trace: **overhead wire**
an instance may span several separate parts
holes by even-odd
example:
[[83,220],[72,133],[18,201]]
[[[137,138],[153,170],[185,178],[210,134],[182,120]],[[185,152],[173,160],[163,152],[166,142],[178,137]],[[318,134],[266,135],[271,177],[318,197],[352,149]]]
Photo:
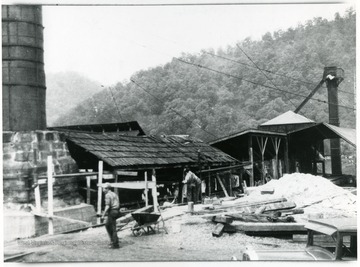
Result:
[[[258,67],[254,67],[253,65],[242,62],[237,60],[231,59],[230,58],[218,55],[205,51],[201,52],[204,54],[205,54],[222,59],[227,61],[232,62],[248,67],[252,68],[256,68],[259,70],[278,76],[293,80],[299,83],[307,84],[312,86],[316,86],[316,83],[307,81],[305,81],[301,79],[294,78],[282,73],[279,73],[271,71],[270,70]],[[337,91],[352,95],[356,95],[355,93],[349,92],[343,90],[339,90]],[[313,89],[307,88],[310,90],[312,90]]]
[[[124,120],[122,116],[118,106],[115,100],[113,93],[110,86],[109,88],[108,86],[109,92],[110,90],[111,97],[113,101],[115,108],[116,106],[118,116],[120,117],[121,121],[125,121]],[[100,86],[104,87],[103,85]]]
[[[180,62],[200,68],[209,70],[216,73],[244,81],[245,81],[252,84],[264,87],[269,89],[278,91],[296,96],[304,98],[308,96],[298,93],[291,92],[283,89],[277,88],[263,84],[258,83],[250,80],[245,79],[245,78],[234,75],[224,72],[217,70],[198,64],[190,62],[187,61],[179,58],[173,58]],[[329,103],[328,101],[320,100],[322,99],[313,98],[311,99],[321,103]],[[337,106],[347,109],[355,110],[356,109],[347,106],[339,105],[337,103]],[[333,104],[335,103],[331,103],[329,104]]]
[[[163,100],[151,93],[142,86],[136,82],[132,79],[130,79],[130,81],[154,98],[160,102],[163,102]],[[180,113],[174,109],[170,107],[169,109],[185,120],[191,125],[194,125],[194,123],[194,121],[184,116]],[[195,124],[198,128],[199,128],[203,131],[212,136],[216,138],[218,138],[218,136],[204,129],[201,125],[197,124]]]
[[[270,78],[260,69],[257,65],[245,52],[237,43],[237,46],[244,55],[252,62],[255,66],[266,78],[274,87],[278,89],[278,88]],[[297,107],[286,94],[285,95],[288,99],[291,104],[295,106],[295,108]]]

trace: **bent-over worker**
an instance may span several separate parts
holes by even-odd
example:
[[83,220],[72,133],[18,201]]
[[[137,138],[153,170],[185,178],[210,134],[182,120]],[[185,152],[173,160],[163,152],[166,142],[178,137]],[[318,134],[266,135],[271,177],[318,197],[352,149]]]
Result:
[[182,182],[187,184],[187,201],[196,203],[200,200],[199,199],[201,192],[201,179],[199,178],[192,172],[187,168],[185,168],[184,171],[186,173],[185,180]]
[[113,192],[110,190],[111,186],[109,183],[106,183],[104,187],[105,199],[105,209],[102,218],[103,220],[107,212],[108,216],[105,225],[106,229],[111,241],[111,248],[119,248],[119,242],[117,234],[116,225],[116,219],[120,217],[120,211],[119,213],[120,204],[118,196]]

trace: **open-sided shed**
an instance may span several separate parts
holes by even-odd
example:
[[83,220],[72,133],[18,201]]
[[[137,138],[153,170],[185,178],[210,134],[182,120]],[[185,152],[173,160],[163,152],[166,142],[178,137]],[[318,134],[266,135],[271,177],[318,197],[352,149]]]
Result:
[[[183,167],[189,167],[197,170],[202,169],[216,168],[235,165],[237,160],[218,149],[207,144],[197,139],[186,136],[129,136],[114,132],[109,133],[103,132],[87,132],[61,129],[57,129],[66,141],[71,155],[77,163],[80,169],[91,169],[97,171],[98,161],[104,162],[104,169],[115,182],[126,181],[143,181],[156,175],[157,184],[169,185],[178,184],[181,190],[183,175]],[[131,199],[122,199],[126,202]],[[141,194],[140,190],[137,194]]]

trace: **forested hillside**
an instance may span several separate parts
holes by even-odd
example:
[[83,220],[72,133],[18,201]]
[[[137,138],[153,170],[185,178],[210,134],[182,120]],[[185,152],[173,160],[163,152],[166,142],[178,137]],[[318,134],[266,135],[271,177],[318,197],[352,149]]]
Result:
[[[356,48],[355,11],[349,10],[342,18],[337,13],[331,22],[321,18],[315,18],[304,25],[271,33],[266,33],[259,42],[247,38],[234,45],[230,45],[225,49],[201,51],[197,54],[183,54],[181,58],[175,58],[167,64],[135,73],[129,83],[118,83],[115,87],[107,89],[84,101],[70,112],[56,121],[56,125],[63,125],[93,123],[104,123],[137,120],[148,134],[188,134],[207,141],[249,128],[255,128],[260,124],[284,112],[295,109],[321,80],[325,66],[338,66],[345,70],[345,78],[339,87],[340,122],[343,127],[355,127],[355,111],[344,107],[355,108],[355,58]],[[300,114],[318,122],[328,122],[328,105],[322,101],[327,101],[327,89],[325,84],[303,108]]]
[[78,104],[92,95],[98,92],[102,89],[99,83],[93,81],[77,73],[73,72],[64,72],[60,73],[51,73],[46,75],[47,93],[46,99],[47,125],[52,126],[55,120],[56,120],[63,115],[69,110],[73,108]]

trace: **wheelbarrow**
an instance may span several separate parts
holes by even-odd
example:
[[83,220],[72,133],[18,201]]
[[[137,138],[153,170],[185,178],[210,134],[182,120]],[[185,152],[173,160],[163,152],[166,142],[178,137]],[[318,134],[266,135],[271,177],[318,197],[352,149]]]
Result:
[[159,222],[158,220],[161,215],[160,213],[139,212],[134,212],[136,213],[132,213],[132,216],[136,222],[136,223],[131,229],[134,236],[140,236],[144,234],[147,234],[156,233],[155,229]]

